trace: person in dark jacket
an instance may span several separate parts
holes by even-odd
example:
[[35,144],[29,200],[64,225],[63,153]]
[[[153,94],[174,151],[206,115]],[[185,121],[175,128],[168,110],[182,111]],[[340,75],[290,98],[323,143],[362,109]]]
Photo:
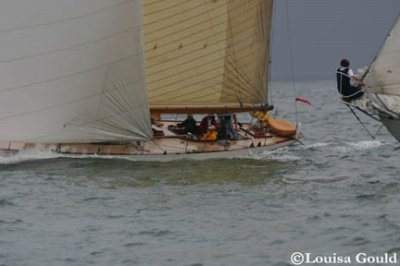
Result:
[[193,116],[192,114],[188,114],[187,117],[182,123],[178,124],[179,127],[182,128],[183,134],[186,134],[191,133],[196,135],[200,135],[200,132],[198,126],[196,125],[196,121]]
[[217,127],[217,125],[214,114],[209,113],[207,116],[203,117],[203,118],[200,123],[200,131],[202,134],[206,134],[207,133],[210,126],[213,125],[216,129]]
[[[349,60],[343,58],[340,62],[340,66],[337,70],[336,74],[337,78],[337,88],[339,92],[343,97],[343,100],[347,101],[351,101],[359,98],[363,96],[364,92],[362,91],[362,87],[364,84],[362,80],[354,75],[353,71],[349,68],[350,64]],[[357,86],[352,85],[353,82],[357,83]]]

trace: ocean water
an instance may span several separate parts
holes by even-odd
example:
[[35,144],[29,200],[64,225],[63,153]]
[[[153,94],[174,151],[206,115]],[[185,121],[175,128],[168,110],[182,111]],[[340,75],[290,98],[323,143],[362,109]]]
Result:
[[[14,266],[103,265],[291,265],[291,257],[294,252],[308,253],[310,261],[350,259],[352,265],[356,265],[356,255],[362,253],[372,257],[369,265],[386,265],[371,256],[396,255],[400,264],[400,200],[399,144],[378,124],[364,116],[360,116],[376,139],[372,139],[344,105],[339,102],[334,81],[307,81],[294,84],[290,82],[273,83],[272,99],[279,116],[301,122],[305,137],[300,144],[264,153],[257,156],[218,160],[157,162],[141,162],[119,159],[84,158],[79,159],[32,153],[10,158],[0,158],[0,265]],[[294,108],[294,95],[311,100],[312,107],[300,103]]]

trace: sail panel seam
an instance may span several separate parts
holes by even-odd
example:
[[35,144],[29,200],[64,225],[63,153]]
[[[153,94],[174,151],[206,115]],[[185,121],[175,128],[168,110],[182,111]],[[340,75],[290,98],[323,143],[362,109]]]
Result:
[[18,27],[0,30],[0,34],[2,33],[16,31],[41,27],[44,26],[53,25],[62,23],[79,19],[97,14],[108,11],[115,8],[129,4],[137,0],[127,0],[123,2],[110,7],[91,12],[81,15],[64,19],[60,20],[50,21],[52,22],[41,23],[29,26],[22,27]]

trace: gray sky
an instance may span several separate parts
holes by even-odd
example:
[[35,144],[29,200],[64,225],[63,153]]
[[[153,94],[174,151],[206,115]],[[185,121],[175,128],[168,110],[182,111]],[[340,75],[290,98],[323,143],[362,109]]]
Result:
[[[377,53],[392,25],[400,11],[400,0],[276,0],[275,5],[274,30],[272,42],[272,63],[271,76],[272,80],[290,79],[294,76],[296,80],[309,79],[334,79],[336,69],[341,58],[349,58],[351,66],[355,71],[360,67],[369,65]],[[293,72],[291,66],[290,55],[290,43],[292,47]],[[288,30],[291,32],[289,37]]]

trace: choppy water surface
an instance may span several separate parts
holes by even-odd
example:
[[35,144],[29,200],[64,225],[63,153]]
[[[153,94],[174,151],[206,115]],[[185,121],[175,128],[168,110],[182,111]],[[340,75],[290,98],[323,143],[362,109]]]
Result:
[[[135,162],[126,160],[89,158],[83,159],[59,158],[46,154],[28,155],[15,158],[0,158],[0,265],[30,265],[35,266],[68,265],[289,265],[292,252],[309,252],[315,255],[331,255],[352,256],[360,252],[378,256],[388,252],[400,252],[400,189],[399,150],[393,149],[398,145],[384,129],[378,131],[378,140],[372,140],[345,107],[338,102],[333,81],[303,82],[296,84],[297,96],[309,99],[315,106],[298,105],[298,119],[302,122],[305,135],[304,144],[284,148],[255,157],[220,160],[192,161],[179,161],[164,163]],[[274,87],[279,90],[273,94],[273,103],[279,107],[278,114],[292,120],[296,119],[292,105],[294,98],[291,83],[275,83]],[[374,134],[380,125],[362,116],[362,118]],[[284,104],[291,107],[287,110],[283,109]]]

